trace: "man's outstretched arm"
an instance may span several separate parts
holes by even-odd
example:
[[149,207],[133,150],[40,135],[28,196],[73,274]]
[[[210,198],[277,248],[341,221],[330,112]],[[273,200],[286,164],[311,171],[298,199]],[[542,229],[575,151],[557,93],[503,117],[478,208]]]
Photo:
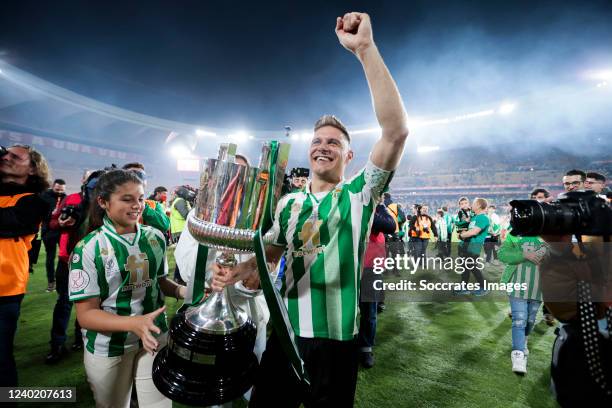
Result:
[[367,14],[353,12],[337,18],[336,33],[341,44],[347,49],[356,55],[363,67],[372,97],[374,110],[378,121],[382,129],[382,136],[373,147],[371,154],[371,160],[376,166],[385,170],[394,170],[397,166],[402,155],[405,142],[408,135],[407,116],[398,89],[379,52],[373,40],[370,18]]

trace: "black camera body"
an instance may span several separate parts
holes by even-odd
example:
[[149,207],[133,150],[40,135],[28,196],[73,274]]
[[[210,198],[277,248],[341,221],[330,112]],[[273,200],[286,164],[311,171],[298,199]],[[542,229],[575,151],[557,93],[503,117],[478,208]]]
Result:
[[560,195],[558,199],[550,203],[541,203],[535,200],[514,200],[510,202],[511,208],[511,218],[510,222],[514,234],[526,236],[553,235],[563,235],[574,234],[579,235],[602,236],[612,235],[612,208],[609,202],[604,198],[591,191],[572,191]]
[[61,209],[60,216],[58,217],[62,220],[65,220],[69,218],[72,218],[76,220],[79,220],[81,214],[81,210],[80,206],[67,205]]

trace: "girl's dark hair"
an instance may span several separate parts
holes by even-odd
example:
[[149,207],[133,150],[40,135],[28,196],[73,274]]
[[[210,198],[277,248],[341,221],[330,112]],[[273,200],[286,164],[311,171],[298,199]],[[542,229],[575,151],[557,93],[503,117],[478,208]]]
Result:
[[115,193],[118,187],[126,183],[131,182],[138,184],[142,184],[142,181],[132,171],[120,170],[119,169],[109,171],[104,174],[98,179],[91,202],[89,212],[89,231],[99,228],[103,225],[103,219],[105,215],[105,210],[97,204],[97,199],[101,198],[106,201],[110,201],[110,196]]

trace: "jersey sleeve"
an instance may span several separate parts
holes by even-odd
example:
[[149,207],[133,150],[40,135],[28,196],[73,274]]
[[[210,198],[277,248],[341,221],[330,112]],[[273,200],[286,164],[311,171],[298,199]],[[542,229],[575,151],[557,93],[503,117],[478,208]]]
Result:
[[156,203],[154,208],[152,208],[147,205],[145,205],[142,216],[144,223],[155,228],[163,233],[170,228],[170,220],[160,203]]
[[383,190],[387,187],[391,180],[393,175],[393,171],[389,171],[381,169],[374,164],[370,159],[368,161],[364,170],[365,188],[370,191],[373,199],[377,200],[381,197]]
[[98,272],[95,260],[95,253],[96,241],[92,240],[85,246],[84,241],[80,241],[75,248],[70,259],[69,288],[69,301],[75,301],[100,296],[100,288],[98,282]]
[[370,160],[369,159],[365,167],[348,181],[349,191],[356,195],[361,202],[365,205],[371,202],[372,200],[377,201],[381,196],[384,189],[388,186],[394,172],[381,169]]

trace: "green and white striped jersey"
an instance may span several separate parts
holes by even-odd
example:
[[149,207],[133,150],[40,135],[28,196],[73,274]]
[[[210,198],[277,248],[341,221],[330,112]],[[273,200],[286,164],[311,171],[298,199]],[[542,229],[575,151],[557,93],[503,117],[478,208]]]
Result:
[[[118,235],[110,219],[105,217],[103,226],[90,233],[76,245],[71,257],[69,281],[69,297],[72,302],[99,296],[101,309],[109,313],[121,316],[130,316],[143,315],[151,312],[164,305],[164,298],[159,286],[158,278],[167,275],[167,264],[165,256],[166,244],[162,233],[150,226],[138,225],[136,234]],[[87,351],[96,355],[112,357],[121,355],[127,351],[141,346],[139,337],[130,332],[99,332],[83,329]],[[168,329],[165,313],[161,313],[154,323],[165,333]]]
[[[514,290],[510,295],[514,297],[529,300],[533,300],[542,301],[542,293],[540,281],[540,274],[539,267],[528,260],[517,265],[517,267],[510,280],[511,283],[516,284],[526,283],[527,289],[525,290]],[[545,251],[542,240],[538,237],[518,237],[519,243],[523,251],[528,252],[540,252]]]
[[303,191],[288,194],[280,200],[276,209],[272,231],[275,245],[286,247],[286,270],[282,284],[281,292],[287,308],[290,322],[296,335],[309,338],[317,337],[339,340],[351,340],[358,331],[357,314],[360,278],[364,253],[372,222],[377,200],[390,180],[392,172],[380,169],[369,161],[366,167],[349,180],[342,182],[329,192],[315,195],[310,192],[310,185]]

